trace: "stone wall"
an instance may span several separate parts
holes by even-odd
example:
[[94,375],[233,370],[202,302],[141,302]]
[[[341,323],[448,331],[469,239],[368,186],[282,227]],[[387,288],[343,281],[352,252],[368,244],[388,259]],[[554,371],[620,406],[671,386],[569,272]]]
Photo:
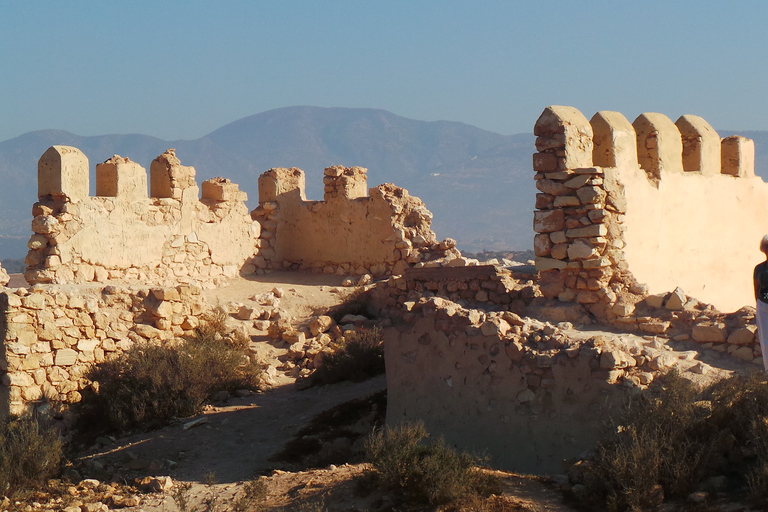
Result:
[[754,146],[751,140],[736,136],[721,139],[701,117],[684,115],[675,123],[660,113],[641,114],[631,125],[619,112],[599,112],[589,121],[573,107],[554,106],[546,108],[534,126],[537,153],[532,156],[538,193],[534,215],[536,266],[541,272],[541,289],[544,296],[581,304],[601,320],[626,310],[622,303],[637,303],[646,295],[682,288],[686,293],[730,312],[753,302],[751,275],[753,267],[763,259],[757,248],[761,238],[768,230],[768,185],[754,175]]
[[68,403],[80,401],[79,391],[87,384],[82,376],[90,364],[102,362],[138,342],[167,341],[192,332],[209,309],[199,286],[182,284],[172,288],[84,287],[78,290],[66,289],[57,285],[37,286],[30,291],[23,288],[6,290],[0,294],[0,326],[5,340],[0,350],[0,418],[8,413],[18,414],[45,398]]
[[89,170],[87,157],[75,147],[53,146],[44,153],[38,163],[38,201],[33,208],[32,235],[28,244],[27,269],[25,276],[30,283],[63,283],[104,282],[112,280],[168,285],[179,283],[196,283],[211,287],[222,278],[253,272],[256,268],[249,263],[255,255],[260,225],[252,220],[244,203],[246,196],[236,185],[221,177],[204,181],[200,198],[194,168],[181,165],[173,150],[168,150],[152,162],[150,169],[150,198],[147,194],[147,177],[145,169],[126,158],[116,156],[96,166],[96,197],[89,196]]
[[561,461],[575,457],[595,445],[602,420],[631,393],[643,389],[653,380],[655,371],[673,364],[676,359],[668,356],[663,345],[653,342],[624,341],[617,336],[608,340],[598,336],[582,339],[567,338],[561,331],[567,324],[556,326],[521,316],[509,311],[491,312],[465,308],[445,299],[433,297],[416,301],[406,322],[384,330],[388,396],[387,423],[422,420],[431,434],[445,436],[448,443],[490,454],[492,466],[524,472],[562,472]]
[[496,306],[522,314],[537,294],[537,289],[532,280],[533,276],[516,274],[511,270],[492,265],[477,265],[460,267],[427,267],[407,269],[403,275],[393,276],[373,288],[371,292],[371,303],[379,316],[394,319],[412,316],[410,311],[421,298],[438,297],[445,298],[466,306],[489,307]]
[[383,275],[400,274],[407,268],[431,261],[456,259],[460,257],[454,240],[447,239],[439,243],[430,227],[432,215],[421,200],[408,194],[407,190],[390,184],[384,184],[367,190],[366,169],[358,167],[347,168],[336,166],[325,169],[325,201],[307,201],[305,195],[305,179],[303,170],[278,168],[263,173],[259,179],[259,207],[252,212],[252,217],[261,223],[261,236],[258,242],[259,254],[255,261],[258,268],[305,269],[326,273]]

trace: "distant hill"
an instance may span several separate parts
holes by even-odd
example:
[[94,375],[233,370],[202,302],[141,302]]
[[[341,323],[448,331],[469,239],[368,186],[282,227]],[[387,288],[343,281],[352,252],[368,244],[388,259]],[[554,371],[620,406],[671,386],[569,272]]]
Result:
[[369,168],[369,187],[391,181],[423,199],[434,214],[434,227],[441,239],[450,236],[459,239],[461,248],[474,251],[485,249],[528,249],[531,244],[531,212],[535,191],[530,168],[534,135],[503,136],[458,122],[426,122],[407,119],[382,110],[304,107],[288,107],[253,115],[226,125],[199,139],[190,141],[168,141],[141,135],[111,135],[82,137],[64,131],[48,130],[31,132],[0,143],[0,179],[7,185],[0,190],[0,258],[24,257],[30,232],[31,206],[36,200],[36,179],[37,159],[53,144],[73,145],[85,153],[91,164],[91,187],[93,193],[95,165],[118,153],[148,168],[151,160],[172,146],[184,165],[193,165],[197,171],[198,182],[216,176],[229,177],[249,194],[249,207],[255,207],[258,199],[257,182],[259,174],[273,167],[300,167],[307,173],[307,197],[322,200],[322,171],[330,165],[361,166]]
[[[532,213],[536,193],[531,168],[531,154],[535,151],[533,134],[505,136],[457,122],[426,122],[407,119],[382,110],[368,109],[324,108],[300,106],[277,109],[246,117],[224,126],[197,140],[166,141],[143,135],[111,135],[82,137],[64,131],[48,130],[31,132],[0,143],[0,177],[6,185],[0,189],[0,259],[24,257],[30,232],[31,206],[36,200],[36,171],[38,158],[50,145],[61,144],[79,147],[90,159],[92,193],[94,186],[95,165],[118,153],[148,168],[151,160],[168,148],[174,148],[182,163],[196,167],[198,182],[216,176],[229,177],[249,194],[249,207],[255,207],[258,199],[257,180],[259,174],[273,167],[300,167],[307,173],[307,194],[310,199],[322,199],[322,170],[330,165],[361,166],[369,168],[369,187],[391,181],[424,200],[434,215],[433,227],[441,239],[449,236],[458,239],[460,249],[471,252],[530,249],[532,244]],[[768,179],[768,132],[724,132],[723,136],[738,133],[756,140],[758,174]]]

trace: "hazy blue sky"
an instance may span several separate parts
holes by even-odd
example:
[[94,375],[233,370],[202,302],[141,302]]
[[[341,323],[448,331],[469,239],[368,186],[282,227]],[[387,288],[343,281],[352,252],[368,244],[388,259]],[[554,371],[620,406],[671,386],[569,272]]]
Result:
[[550,104],[572,104],[590,117],[597,110],[619,110],[631,120],[642,111],[663,112],[674,120],[683,113],[699,114],[720,130],[768,129],[768,1],[527,1],[277,1],[44,1],[0,0],[0,141],[37,129],[64,129],[80,135],[142,133],[168,139],[194,139],[236,119],[278,107],[300,105],[382,108],[411,119],[460,121],[505,134],[528,132],[543,108]]

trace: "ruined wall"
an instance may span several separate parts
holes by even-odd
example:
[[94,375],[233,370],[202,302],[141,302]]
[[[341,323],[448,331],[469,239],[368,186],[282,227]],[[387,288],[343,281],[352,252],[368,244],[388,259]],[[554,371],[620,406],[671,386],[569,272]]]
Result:
[[[578,302],[602,319],[627,311],[621,301],[638,302],[644,294],[666,292],[680,287],[688,294],[730,312],[754,301],[751,280],[752,267],[763,259],[758,249],[759,240],[768,230],[768,185],[754,175],[754,146],[751,140],[736,136],[721,139],[701,117],[684,115],[675,123],[662,114],[644,113],[631,124],[619,112],[599,112],[589,121],[573,107],[554,106],[546,108],[535,124],[537,154],[532,157],[538,194],[534,216],[536,266],[541,272],[541,289],[545,296]],[[627,298],[625,293],[636,293],[637,298]]]
[[367,191],[366,169],[358,167],[347,168],[336,166],[325,169],[324,179],[325,189],[324,201],[307,201],[305,195],[305,177],[301,169],[271,169],[259,177],[259,207],[252,212],[252,217],[261,223],[261,236],[259,240],[259,256],[255,261],[258,268],[279,268],[308,269],[327,273],[384,275],[393,273],[401,274],[406,268],[439,259],[457,259],[460,255],[453,240],[447,239],[439,243],[430,228],[432,215],[421,200],[408,194],[407,190],[390,184],[379,185]]
[[451,444],[489,454],[493,467],[532,473],[562,473],[561,461],[575,457],[595,444],[603,421],[613,409],[621,404],[627,394],[639,391],[651,382],[655,371],[673,364],[677,359],[666,354],[663,346],[650,342],[646,345],[613,339],[609,345],[599,336],[580,340],[568,338],[556,327],[508,311],[488,313],[464,308],[457,304],[440,298],[425,298],[415,304],[406,323],[384,330],[388,398],[387,419],[388,424],[421,420],[433,436],[442,435]]
[[56,285],[33,288],[31,292],[23,288],[6,290],[0,294],[0,329],[3,334],[3,343],[0,347],[0,418],[8,413],[19,414],[44,399],[68,403],[80,401],[80,391],[87,383],[82,376],[90,364],[102,362],[138,342],[166,341],[192,332],[209,308],[199,287],[192,285],[181,285],[171,288],[131,288],[110,286],[68,291]]
[[260,225],[251,219],[244,203],[246,195],[238,190],[238,186],[223,178],[216,178],[203,182],[201,199],[193,167],[182,166],[172,150],[167,151],[152,162],[150,169],[150,197],[147,196],[147,175],[145,169],[128,159],[116,156],[96,166],[96,197],[89,196],[89,170],[87,157],[75,147],[53,146],[44,153],[38,163],[38,202],[33,206],[32,236],[28,244],[27,269],[25,276],[30,283],[104,282],[110,280],[159,284],[198,283],[210,287],[223,277],[234,277],[238,272],[251,273],[256,269],[249,262],[257,252],[256,246]]

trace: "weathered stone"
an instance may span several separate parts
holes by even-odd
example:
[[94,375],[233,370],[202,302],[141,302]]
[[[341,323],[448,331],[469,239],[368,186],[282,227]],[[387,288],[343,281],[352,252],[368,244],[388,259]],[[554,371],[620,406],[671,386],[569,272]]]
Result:
[[757,329],[756,325],[749,325],[735,330],[729,335],[727,339],[728,343],[736,345],[750,345],[754,343]]
[[594,224],[581,228],[576,228],[568,229],[566,232],[567,237],[572,238],[588,238],[600,236],[604,236],[608,234],[608,230],[606,226],[602,224]]
[[687,300],[685,294],[681,288],[677,287],[667,298],[664,305],[666,309],[675,311],[683,309],[683,305],[685,304]]
[[724,326],[700,324],[694,326],[692,330],[692,338],[699,343],[722,343],[726,341],[727,335],[727,331]]
[[76,363],[78,358],[78,353],[74,350],[68,348],[64,349],[56,350],[55,355],[55,364],[58,366],[70,366]]
[[563,210],[559,209],[554,210],[534,211],[534,230],[538,233],[548,233],[562,230],[565,226],[565,219]]
[[568,258],[572,260],[586,259],[594,257],[598,254],[597,249],[586,239],[580,238],[568,245]]

